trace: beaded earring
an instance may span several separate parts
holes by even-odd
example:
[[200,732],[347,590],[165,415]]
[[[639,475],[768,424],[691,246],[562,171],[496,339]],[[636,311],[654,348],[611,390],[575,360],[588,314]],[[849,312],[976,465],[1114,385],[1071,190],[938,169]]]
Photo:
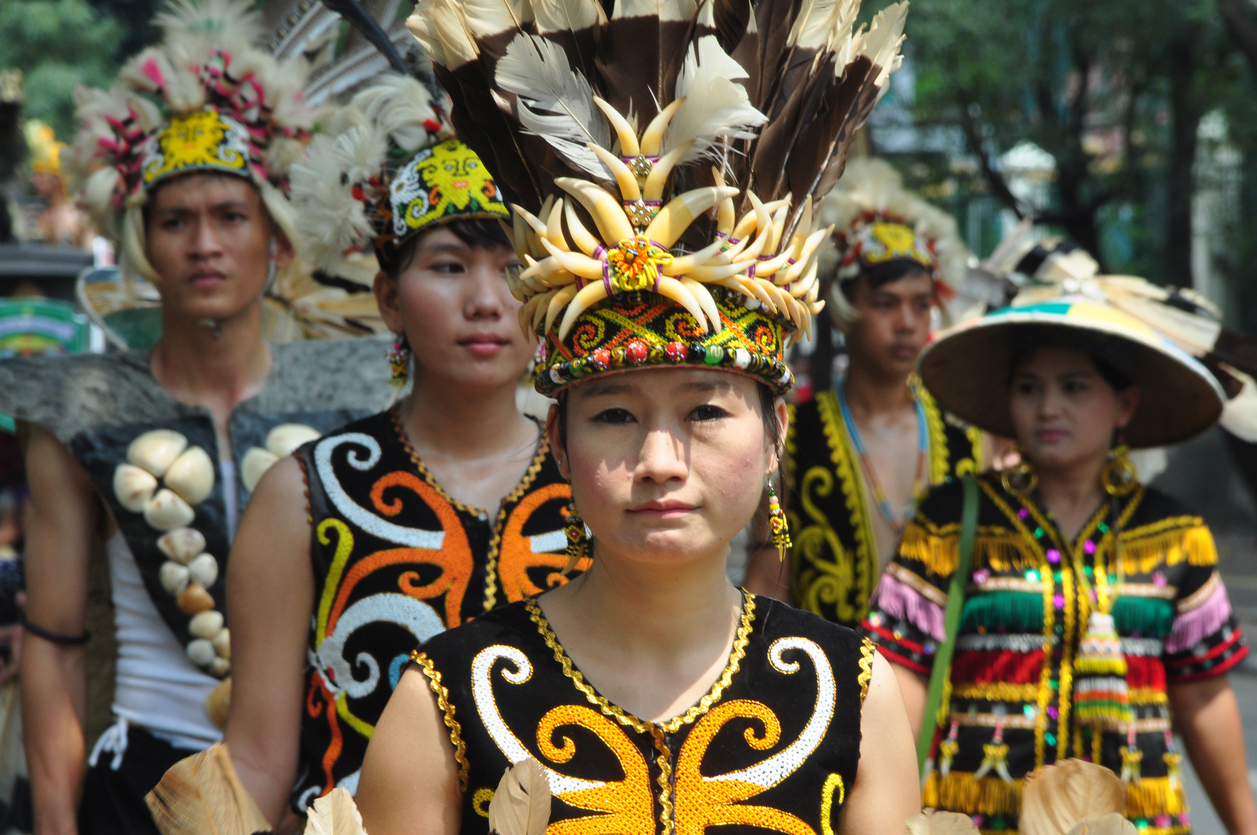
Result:
[[566,576],[587,555],[588,547],[588,541],[585,525],[577,509],[573,498],[567,506],[567,523],[565,530],[567,541],[566,555],[568,561],[562,573]]
[[787,519],[770,479],[766,482],[768,494],[769,510],[769,522],[773,544],[778,550],[780,560],[784,560],[784,553],[793,546],[789,535]]
[[400,388],[408,382],[411,351],[405,333],[397,334],[394,345],[387,354],[391,369],[390,385]]

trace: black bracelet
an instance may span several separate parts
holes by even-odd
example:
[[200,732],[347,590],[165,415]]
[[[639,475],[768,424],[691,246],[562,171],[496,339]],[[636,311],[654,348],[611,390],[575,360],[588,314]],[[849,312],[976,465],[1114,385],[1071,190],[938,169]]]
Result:
[[47,630],[32,623],[28,619],[25,612],[19,614],[19,621],[24,629],[34,635],[59,645],[73,646],[86,644],[90,639],[90,632],[85,630],[80,636],[68,636]]

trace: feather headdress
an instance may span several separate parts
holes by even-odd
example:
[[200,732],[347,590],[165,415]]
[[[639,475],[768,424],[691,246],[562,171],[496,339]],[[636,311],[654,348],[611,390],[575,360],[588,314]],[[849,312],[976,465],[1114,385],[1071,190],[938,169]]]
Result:
[[955,220],[947,213],[904,188],[899,173],[885,161],[876,159],[858,159],[850,162],[821,212],[821,222],[833,225],[833,260],[822,265],[822,274],[835,276],[830,288],[831,314],[840,330],[854,322],[858,314],[843,291],[842,284],[854,279],[871,266],[894,261],[914,262],[930,273],[935,283],[936,295],[944,301],[961,288],[967,272],[970,253],[960,237]]
[[408,26],[435,61],[437,75],[453,98],[452,121],[460,137],[481,155],[515,208],[514,239],[524,269],[512,278],[512,290],[523,302],[521,325],[546,339],[539,353],[537,389],[549,394],[590,373],[640,365],[679,363],[725,366],[756,376],[781,392],[793,381],[781,358],[783,342],[806,330],[824,303],[817,300],[817,250],[830,231],[818,226],[815,207],[842,172],[848,146],[898,66],[907,3],[895,3],[878,14],[867,29],[854,27],[859,0],[617,0],[609,18],[598,0],[420,0]]
[[283,194],[289,167],[309,136],[310,116],[300,96],[306,77],[304,61],[280,63],[257,46],[263,35],[259,14],[250,0],[171,0],[153,22],[163,30],[163,41],[128,60],[109,90],[80,90],[77,99],[81,127],[73,147],[72,164],[82,183],[83,199],[102,227],[120,240],[124,273],[137,274],[157,284],[158,279],[144,252],[142,209],[150,189],[174,175],[199,170],[224,172],[247,178],[257,186],[271,217],[291,237],[295,233],[291,210]]

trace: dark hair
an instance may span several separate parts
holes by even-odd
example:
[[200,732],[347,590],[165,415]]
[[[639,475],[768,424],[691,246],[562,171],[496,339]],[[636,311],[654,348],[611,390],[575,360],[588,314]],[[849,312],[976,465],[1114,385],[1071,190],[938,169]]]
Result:
[[1068,328],[1031,326],[1025,330],[1014,351],[1009,370],[1010,379],[1020,366],[1039,349],[1058,349],[1078,351],[1087,357],[1097,372],[1115,391],[1120,393],[1132,385],[1138,360],[1138,350],[1127,340],[1111,335],[1078,329]]
[[473,248],[490,249],[504,248],[510,250],[513,246],[501,224],[496,219],[474,218],[451,221],[438,226],[433,226],[414,236],[404,243],[391,258],[381,260],[381,268],[391,278],[395,280],[412,264],[419,241],[436,229],[447,229],[466,245]]
[[[757,382],[756,386],[761,409],[761,415],[766,435],[771,438],[780,464],[784,456],[784,447],[780,439],[781,425],[774,407],[777,397],[767,385],[761,382]],[[568,399],[565,392],[559,395],[557,403],[557,418],[559,435],[565,447],[567,443],[567,403]]]
[[855,294],[859,281],[864,280],[871,289],[876,289],[907,277],[915,271],[930,279],[929,269],[916,261],[902,258],[863,267],[858,275],[853,278],[840,282],[840,288],[850,303],[855,304]]

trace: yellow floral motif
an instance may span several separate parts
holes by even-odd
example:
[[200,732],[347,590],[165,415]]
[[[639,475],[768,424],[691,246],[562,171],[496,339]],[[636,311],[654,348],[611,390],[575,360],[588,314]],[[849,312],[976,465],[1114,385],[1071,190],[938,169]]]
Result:
[[763,735],[756,735],[754,727],[747,728],[743,735],[748,745],[755,750],[767,750],[779,741],[781,729],[777,716],[763,703],[747,700],[736,700],[714,707],[708,715],[698,722],[682,746],[676,771],[676,835],[703,835],[707,827],[725,825],[745,825],[793,835],[815,835],[814,830],[799,818],[786,812],[766,806],[744,805],[740,803],[771,788],[748,781],[724,778],[704,778],[699,768],[710,743],[720,729],[733,718],[757,719],[763,726]]
[[914,261],[929,269],[933,268],[933,258],[927,250],[919,244],[915,231],[904,224],[888,222],[872,223],[861,235],[865,242],[864,250],[861,257],[866,263],[875,264],[902,259]]
[[242,129],[230,123],[215,110],[207,108],[174,118],[156,137],[156,154],[144,164],[143,178],[146,186],[169,174],[188,169],[212,168],[233,171],[245,171],[247,167],[246,147],[240,135]]
[[618,835],[622,833],[654,832],[653,803],[648,767],[643,754],[620,727],[593,709],[580,705],[563,705],[548,711],[537,727],[537,740],[540,753],[550,761],[560,764],[570,761],[576,754],[575,743],[564,735],[557,746],[553,740],[556,730],[563,726],[578,726],[589,730],[614,753],[625,775],[625,780],[558,794],[568,805],[602,814],[552,822],[547,829],[547,835]]
[[402,168],[390,188],[390,200],[394,218],[394,231],[399,237],[413,230],[422,229],[449,216],[474,217],[510,217],[500,192],[482,162],[471,149],[456,139],[451,139],[423,150]]
[[607,253],[607,260],[610,266],[612,288],[618,292],[634,292],[653,288],[659,276],[659,267],[671,264],[672,256],[665,250],[657,246],[645,237],[640,235],[632,239],[624,239]]

